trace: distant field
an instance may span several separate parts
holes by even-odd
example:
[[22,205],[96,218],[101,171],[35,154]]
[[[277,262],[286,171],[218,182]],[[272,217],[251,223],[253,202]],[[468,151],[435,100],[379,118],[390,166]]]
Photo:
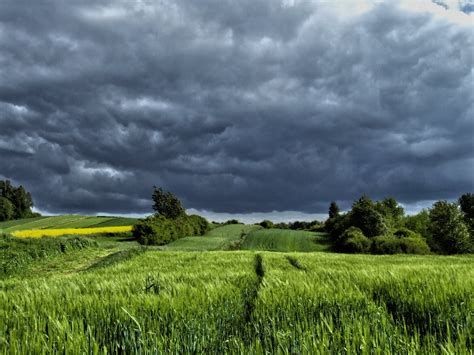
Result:
[[214,228],[204,236],[192,236],[179,239],[165,246],[164,250],[189,251],[223,250],[231,249],[232,245],[238,244],[242,233],[246,234],[261,228],[260,226],[235,224],[220,227]]
[[22,230],[53,229],[87,228],[130,226],[136,222],[137,219],[120,217],[99,217],[91,216],[69,215],[60,215],[62,216],[41,217],[17,220],[4,222],[0,222],[0,232],[9,233]]
[[275,229],[262,229],[251,232],[244,241],[241,246],[241,250],[261,250],[285,252],[304,252],[325,251],[329,251],[330,245],[324,234],[312,232]]
[[132,231],[132,226],[112,226],[110,227],[88,228],[73,228],[51,229],[37,229],[19,230],[12,232],[13,236],[21,238],[39,238],[45,236],[52,236],[75,235],[105,234],[120,233],[124,233]]

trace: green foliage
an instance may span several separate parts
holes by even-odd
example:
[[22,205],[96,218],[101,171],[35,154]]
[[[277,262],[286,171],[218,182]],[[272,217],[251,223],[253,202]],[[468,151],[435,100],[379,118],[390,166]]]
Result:
[[157,188],[155,185],[154,190],[152,197],[153,201],[153,209],[155,210],[156,214],[164,217],[168,219],[174,219],[186,213],[181,204],[180,200],[170,192],[165,191],[161,188]]
[[261,222],[260,221],[259,225],[264,228],[267,229],[275,228],[274,227],[274,225],[272,221],[268,220],[265,220]]
[[393,235],[398,238],[421,238],[421,235],[409,229],[403,227],[398,229],[393,232]]
[[403,219],[404,213],[404,209],[397,202],[394,198],[389,197],[375,203],[375,209],[384,217],[386,225],[390,228],[395,228],[401,225]]
[[430,224],[429,211],[424,209],[417,214],[409,216],[403,217],[402,223],[405,227],[419,234],[426,239],[430,239],[429,226]]
[[424,239],[417,237],[401,237],[401,238],[393,236],[378,236],[372,239],[372,252],[376,254],[399,254],[403,253],[410,254],[430,254],[430,249],[428,245]]
[[445,201],[438,201],[433,206],[429,214],[430,220],[430,224],[429,228],[435,250],[445,254],[468,253],[474,250],[474,242],[470,236],[468,229],[464,221],[464,217],[456,204]]
[[470,235],[473,242],[474,244],[474,194],[470,193],[466,193],[461,196],[458,201],[460,205],[462,211],[464,215],[464,219],[467,226],[468,226]]
[[368,253],[371,248],[371,243],[370,239],[366,237],[360,229],[356,227],[350,227],[343,233],[340,239],[340,249],[345,252],[354,253]]
[[133,236],[140,244],[147,245],[164,245],[169,243],[172,241],[188,236],[204,235],[209,229],[209,225],[206,219],[199,216],[188,216],[184,214],[172,219],[165,218],[163,215],[156,215],[138,221],[133,227],[132,232]]
[[15,213],[15,209],[13,204],[8,199],[4,197],[0,197],[0,221],[7,221],[13,219]]
[[329,217],[329,218],[333,218],[339,215],[340,210],[336,202],[334,201],[333,200],[330,204],[329,209],[329,213],[328,211]]
[[230,219],[232,220],[228,220],[225,222],[221,224],[225,225],[240,224],[241,224],[243,223],[235,219]]
[[381,213],[377,211],[376,205],[373,203],[371,199],[366,196],[363,196],[352,205],[352,209],[350,213],[350,221],[351,225],[357,227],[361,229],[364,235],[370,238],[380,235],[386,234],[388,232],[388,228],[386,221],[384,217]]
[[3,218],[13,215],[9,219],[18,219],[32,217],[32,213],[31,209],[33,205],[31,194],[25,190],[23,186],[16,187],[12,185],[9,180],[0,180],[0,198],[4,198],[10,202],[13,208],[13,214],[10,210],[10,206],[4,207],[7,205],[3,201],[3,209],[0,203],[0,221],[4,221],[8,219],[1,219],[3,214]]

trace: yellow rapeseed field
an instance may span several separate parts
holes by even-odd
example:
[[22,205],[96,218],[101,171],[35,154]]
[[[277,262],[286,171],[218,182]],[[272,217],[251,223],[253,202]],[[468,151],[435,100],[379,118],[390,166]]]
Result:
[[58,229],[46,229],[26,230],[16,231],[12,233],[15,237],[24,238],[37,238],[45,236],[77,235],[95,234],[104,233],[119,233],[128,232],[132,230],[132,226],[110,226],[112,227],[88,228],[80,228]]

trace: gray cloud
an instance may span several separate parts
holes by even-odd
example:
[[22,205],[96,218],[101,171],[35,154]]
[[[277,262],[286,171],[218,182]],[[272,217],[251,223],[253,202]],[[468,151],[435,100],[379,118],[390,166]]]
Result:
[[296,1],[231,1],[205,0],[197,2],[39,1],[32,4],[4,0],[0,6],[0,175],[27,186],[32,192],[38,209],[51,212],[78,212],[143,213],[149,210],[151,187],[156,184],[177,193],[187,208],[230,213],[293,211],[324,213],[330,200],[339,200],[344,208],[364,192],[375,198],[391,195],[408,205],[442,198],[453,199],[473,189],[474,167],[473,151],[474,115],[472,16],[464,9],[453,11],[427,1],[427,10],[414,10],[385,1],[356,12],[364,3],[347,3],[345,8],[322,2]]

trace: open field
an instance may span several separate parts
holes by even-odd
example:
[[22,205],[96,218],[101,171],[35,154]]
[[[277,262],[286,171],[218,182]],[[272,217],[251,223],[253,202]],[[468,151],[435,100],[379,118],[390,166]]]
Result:
[[[439,256],[388,256],[352,255],[320,252],[288,253],[253,250],[228,251],[234,248],[297,248],[305,250],[326,247],[324,236],[313,233],[284,230],[263,230],[257,226],[229,225],[215,228],[207,236],[183,238],[165,247],[141,247],[127,237],[95,235],[75,241],[64,237],[41,239],[4,239],[0,247],[0,257],[29,255],[40,247],[44,252],[35,252],[19,265],[20,269],[0,276],[0,353],[250,353],[452,353],[469,354],[474,347],[474,257],[470,255],[453,257]],[[21,248],[9,248],[10,243],[19,243]],[[268,244],[273,234],[278,242]]]
[[[46,351],[73,352],[159,352],[269,352],[370,353],[445,352],[468,353],[473,343],[473,302],[474,274],[471,257],[354,256],[318,253],[282,253],[260,252],[264,273],[257,274],[256,253],[247,251],[227,252],[221,251],[204,253],[149,251],[111,266],[67,275],[55,274],[45,277],[0,280],[0,349],[21,353]],[[289,262],[288,256],[299,262],[301,269]]]
[[330,247],[330,244],[324,234],[304,231],[272,229],[263,229],[251,232],[245,239],[241,245],[241,249],[246,250],[262,250],[288,252],[302,252],[325,251],[329,251]]
[[236,247],[240,244],[242,235],[246,235],[251,232],[260,229],[260,226],[237,224],[233,224],[215,228],[208,232],[206,236],[192,236],[179,239],[165,246],[164,249],[168,250],[193,251],[228,250]]
[[136,221],[137,219],[121,217],[100,217],[73,215],[64,215],[60,216],[40,217],[16,220],[5,222],[0,222],[0,233],[10,233],[23,230],[52,229],[89,228],[111,227],[118,226],[132,226]]

